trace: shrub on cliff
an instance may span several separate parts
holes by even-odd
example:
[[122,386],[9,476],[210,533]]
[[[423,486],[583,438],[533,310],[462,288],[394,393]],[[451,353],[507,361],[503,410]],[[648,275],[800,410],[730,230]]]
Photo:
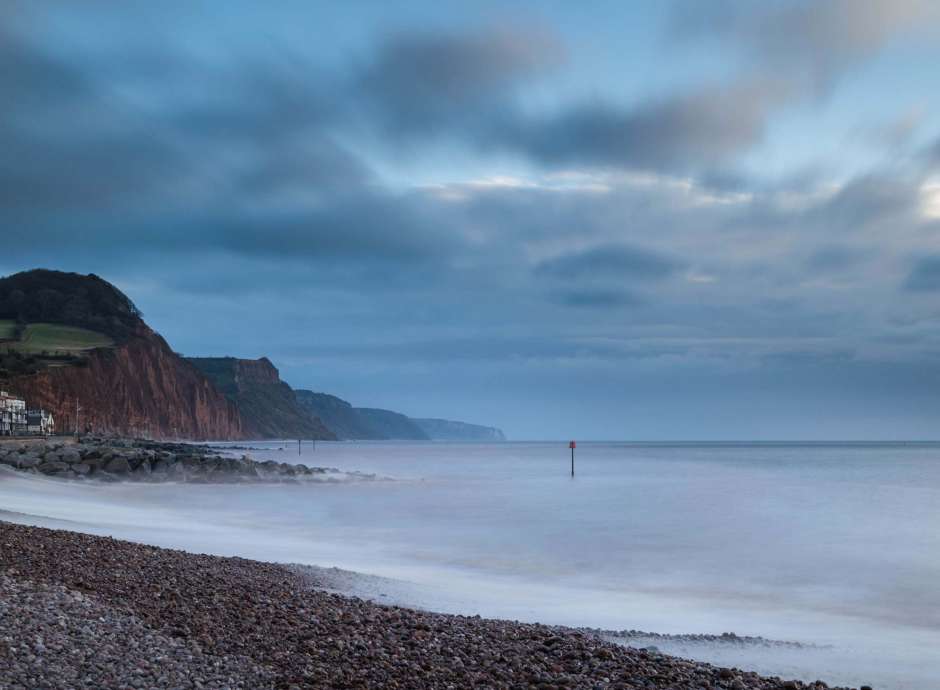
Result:
[[129,298],[108,282],[93,274],[86,275],[39,269],[0,278],[0,319],[8,319],[23,323],[49,322],[65,324],[85,328],[106,334],[119,341],[127,338],[141,323],[140,312]]

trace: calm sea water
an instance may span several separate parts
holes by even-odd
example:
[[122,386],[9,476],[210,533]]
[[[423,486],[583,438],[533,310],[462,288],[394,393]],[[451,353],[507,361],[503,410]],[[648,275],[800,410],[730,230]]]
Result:
[[389,578],[339,578],[344,587],[376,598],[450,611],[613,629],[633,628],[666,633],[737,633],[816,644],[808,649],[745,647],[672,641],[654,642],[664,651],[790,677],[900,690],[940,687],[940,444],[578,444],[576,477],[570,478],[568,444],[318,443],[298,456],[296,442],[260,444],[252,456],[376,473],[385,479],[289,486],[86,485],[0,475],[0,508],[68,523],[72,528],[205,552],[338,567]]

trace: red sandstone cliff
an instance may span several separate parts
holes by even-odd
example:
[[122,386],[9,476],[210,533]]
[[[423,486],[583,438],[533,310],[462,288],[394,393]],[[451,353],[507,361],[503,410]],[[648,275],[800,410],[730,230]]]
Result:
[[253,360],[228,357],[212,357],[208,358],[189,358],[188,362],[198,368],[236,407],[241,415],[243,433],[250,438],[294,438],[336,440],[335,434],[325,426],[321,419],[300,403],[291,387],[279,378],[279,372],[267,358]]
[[162,337],[140,322],[132,335],[115,348],[91,351],[84,365],[46,369],[36,374],[15,377],[3,383],[4,388],[27,399],[30,407],[43,407],[52,411],[59,431],[75,429],[75,403],[80,405],[79,422],[83,430],[87,426],[96,433],[199,440],[241,439],[246,437],[238,410],[197,368],[173,352]]

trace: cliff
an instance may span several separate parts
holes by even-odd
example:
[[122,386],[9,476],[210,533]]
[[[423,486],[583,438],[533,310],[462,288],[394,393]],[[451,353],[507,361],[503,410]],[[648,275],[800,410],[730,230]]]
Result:
[[415,419],[393,411],[371,408],[356,408],[346,401],[333,395],[305,390],[294,391],[299,403],[321,419],[340,439],[355,440],[440,440],[463,441],[506,441],[503,432],[497,428],[441,419]]
[[0,388],[26,398],[30,407],[43,407],[53,413],[59,431],[86,430],[106,434],[199,440],[232,440],[262,438],[393,440],[503,440],[500,430],[444,420],[415,420],[388,410],[355,407],[334,395],[291,390],[268,359],[249,360],[226,357],[185,359],[174,353],[161,336],[148,327],[130,298],[98,276],[35,269],[0,279]]
[[210,357],[206,358],[187,358],[188,362],[204,374],[213,384],[236,408],[241,418],[243,436],[249,438],[294,438],[336,440],[336,436],[319,417],[301,405],[290,386],[279,378],[279,372],[267,358],[249,360],[230,357]]
[[413,422],[433,440],[468,441],[486,441],[501,442],[506,440],[505,436],[499,428],[471,424],[463,422],[440,419],[425,419],[411,418]]
[[199,440],[246,438],[237,409],[194,367],[175,354],[161,337],[141,322],[135,331],[125,335],[126,342],[113,348],[92,350],[79,363],[65,367],[50,367],[31,374],[9,378],[2,386],[26,399],[31,407],[42,407],[52,411],[59,431],[68,431],[76,428],[76,401],[79,405],[78,420],[82,429],[91,429],[96,433]]
[[52,411],[59,431],[70,431],[78,427],[99,433],[201,440],[245,438],[239,412],[198,370],[173,352],[164,340],[144,323],[138,310],[121,291],[97,276],[35,269],[0,279],[0,325],[4,325],[5,339],[0,345],[0,387],[26,399],[30,407],[42,407]]
[[430,440],[427,434],[421,429],[409,418],[402,414],[388,410],[372,408],[354,408],[367,425],[380,438],[392,440]]
[[356,408],[346,401],[330,394],[300,389],[294,391],[297,401],[310,412],[319,417],[328,428],[336,434],[338,438],[353,440],[380,440],[385,438],[369,425]]

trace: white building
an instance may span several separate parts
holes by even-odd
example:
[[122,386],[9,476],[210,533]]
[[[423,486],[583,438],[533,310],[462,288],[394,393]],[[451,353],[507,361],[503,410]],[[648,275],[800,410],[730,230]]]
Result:
[[12,396],[5,391],[0,391],[0,435],[17,435],[27,433],[27,412],[25,400]]
[[55,429],[53,417],[51,413],[43,409],[27,410],[27,433],[31,434],[50,435],[54,433]]

